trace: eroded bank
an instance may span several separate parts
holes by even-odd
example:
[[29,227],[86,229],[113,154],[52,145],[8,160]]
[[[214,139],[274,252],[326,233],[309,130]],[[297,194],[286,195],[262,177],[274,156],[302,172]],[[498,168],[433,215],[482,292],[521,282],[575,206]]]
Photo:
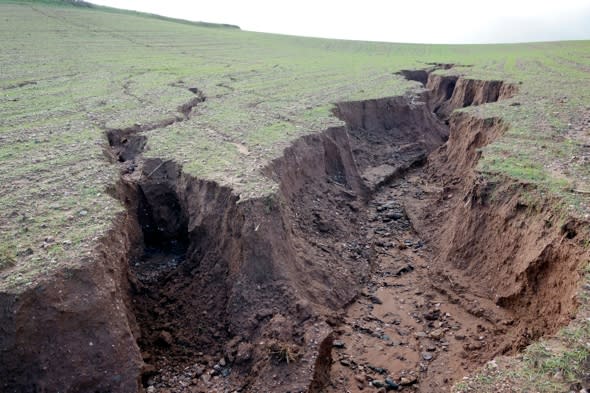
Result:
[[[548,199],[533,211],[523,206],[522,193],[529,187],[506,179],[489,182],[474,171],[481,149],[510,127],[499,119],[481,119],[451,110],[512,97],[517,87],[498,81],[480,81],[437,75],[430,70],[405,73],[427,85],[423,92],[406,96],[336,104],[335,113],[346,125],[298,139],[263,171],[280,185],[277,194],[241,201],[231,188],[185,174],[177,163],[141,157],[146,140],[141,127],[107,131],[111,161],[122,171],[115,193],[128,209],[96,251],[100,259],[50,285],[4,302],[4,315],[11,315],[2,346],[2,363],[12,365],[3,381],[7,391],[63,390],[82,391],[89,385],[98,391],[140,391],[148,386],[175,391],[314,391],[341,386],[358,387],[362,382],[349,379],[363,372],[365,385],[389,376],[398,385],[404,376],[416,376],[405,388],[426,391],[433,386],[447,386],[453,379],[497,354],[515,351],[539,336],[553,332],[575,312],[575,290],[580,277],[577,268],[586,254],[576,234],[584,224],[575,221],[559,222]],[[392,356],[400,352],[422,356],[423,348],[437,344],[432,358],[377,371],[374,364],[341,365],[342,353],[332,347],[349,323],[350,311],[362,306],[371,290],[380,291],[378,278],[408,258],[407,235],[423,241],[420,259],[404,277],[404,286],[420,288],[409,296],[420,309],[420,325],[406,327],[413,339],[386,348]],[[475,330],[479,321],[493,337],[465,348],[461,345],[437,345],[454,333],[448,321],[424,317],[434,303],[452,303],[457,319],[464,313]],[[200,93],[163,126],[190,118],[193,108],[206,97]],[[451,377],[439,376],[437,365],[458,360]],[[403,228],[383,229],[383,211],[389,223],[407,223]],[[52,359],[67,359],[64,368],[55,368]],[[391,202],[395,209],[375,210],[383,204]],[[387,307],[398,308],[400,302],[390,302]]]

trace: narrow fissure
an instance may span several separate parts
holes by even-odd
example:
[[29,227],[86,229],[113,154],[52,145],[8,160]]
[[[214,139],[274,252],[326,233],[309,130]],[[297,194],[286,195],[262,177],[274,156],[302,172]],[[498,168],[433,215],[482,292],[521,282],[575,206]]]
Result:
[[[575,286],[575,277],[568,279],[563,299],[551,300],[558,313],[533,330],[528,326],[544,309],[539,302],[525,306],[517,298],[530,292],[528,283],[516,277],[511,288],[497,286],[500,300],[484,290],[485,279],[472,279],[477,270],[461,268],[469,240],[478,244],[494,240],[474,237],[499,228],[482,225],[478,231],[468,227],[483,219],[497,222],[480,188],[474,188],[474,168],[482,148],[508,127],[498,119],[479,120],[464,114],[451,115],[453,109],[509,98],[517,92],[515,86],[498,81],[479,81],[434,74],[435,69],[448,69],[452,65],[436,65],[427,70],[401,71],[402,76],[423,83],[425,92],[405,96],[336,104],[334,112],[347,125],[300,138],[263,172],[280,184],[277,195],[240,202],[230,188],[185,175],[177,163],[141,157],[147,139],[142,132],[157,128],[155,124],[107,131],[111,158],[121,163],[121,198],[143,232],[137,258],[130,260],[131,303],[139,327],[137,337],[144,363],[142,382],[147,391],[200,392],[230,391],[355,392],[372,387],[390,390],[446,391],[455,380],[496,355],[511,352],[563,323],[574,304],[565,300]],[[555,258],[570,258],[572,267],[580,257],[568,248],[566,254],[542,252],[536,265],[548,272]],[[189,118],[193,108],[206,98],[195,88],[196,98],[178,108],[180,122]],[[489,255],[480,264],[505,270],[498,278],[518,275]],[[512,244],[516,260],[526,267],[528,262]],[[507,208],[518,196],[514,191],[503,200]],[[547,245],[561,241],[553,234],[547,233]],[[528,270],[529,281],[539,284],[534,272]],[[508,218],[502,223],[518,233]],[[508,243],[487,247],[508,248]]]

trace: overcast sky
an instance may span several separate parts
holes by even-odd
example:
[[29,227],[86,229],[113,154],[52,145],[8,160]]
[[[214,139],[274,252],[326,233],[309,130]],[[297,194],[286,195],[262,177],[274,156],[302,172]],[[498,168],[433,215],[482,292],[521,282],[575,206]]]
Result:
[[93,3],[142,11],[191,20],[235,24],[245,30],[320,37],[378,41],[426,43],[486,43],[586,39],[590,39],[590,0],[495,0],[489,1],[465,0],[388,0],[358,0],[354,1],[338,0],[205,0],[89,0]]

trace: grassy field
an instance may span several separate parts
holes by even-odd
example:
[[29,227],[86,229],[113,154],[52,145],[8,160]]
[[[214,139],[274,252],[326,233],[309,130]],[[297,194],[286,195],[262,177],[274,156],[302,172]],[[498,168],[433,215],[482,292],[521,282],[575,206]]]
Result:
[[402,94],[418,86],[394,74],[402,68],[424,68],[431,62],[455,63],[452,71],[483,79],[501,79],[521,84],[517,98],[472,109],[483,116],[500,115],[512,125],[507,135],[486,149],[480,168],[485,172],[506,174],[541,186],[564,197],[565,208],[587,215],[590,168],[590,41],[502,45],[480,45],[458,46],[395,44],[314,39],[247,32],[229,28],[171,21],[129,12],[61,5],[56,1],[0,2],[0,243],[0,288],[17,291],[58,268],[83,261],[122,207],[104,191],[117,180],[116,168],[106,162],[102,151],[105,144],[105,129],[148,123],[178,114],[176,108],[194,96],[187,88],[197,87],[207,97],[191,120],[148,132],[148,149],[145,155],[176,160],[191,174],[229,184],[244,198],[262,195],[277,187],[258,171],[300,135],[318,132],[340,122],[331,115],[331,105],[336,102]]

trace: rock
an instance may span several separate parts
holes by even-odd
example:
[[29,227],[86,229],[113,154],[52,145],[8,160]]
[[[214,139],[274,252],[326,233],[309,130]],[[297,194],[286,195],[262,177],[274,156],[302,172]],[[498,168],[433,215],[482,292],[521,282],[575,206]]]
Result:
[[386,378],[385,380],[385,384],[386,390],[397,390],[399,389],[399,385],[396,383],[390,378]]
[[445,334],[443,329],[435,329],[429,333],[429,337],[436,340],[439,340],[444,337]]
[[474,342],[465,344],[464,347],[465,350],[472,351],[481,349],[483,346],[483,345],[480,341],[476,341]]
[[400,384],[405,386],[413,384],[417,382],[417,377],[414,375],[408,375],[400,378]]
[[345,359],[341,359],[340,362],[340,364],[346,367],[350,367],[350,364],[349,360]]
[[429,361],[433,359],[433,354],[429,352],[422,352],[421,355],[422,359]]
[[333,347],[343,349],[341,348],[345,348],[345,344],[344,342],[339,340],[335,340],[333,343]]
[[386,374],[387,372],[388,371],[383,368],[370,365],[367,365],[368,368],[377,373],[382,374]]
[[386,214],[385,213],[385,217],[391,220],[397,221],[403,217],[400,213],[394,212],[390,212]]
[[377,380],[373,380],[371,383],[372,386],[378,388],[380,388],[385,387],[385,383],[383,381]]
[[33,254],[34,254],[34,252],[32,248],[29,247],[24,250],[17,252],[17,256],[29,256]]
[[382,304],[382,302],[378,297],[373,295],[374,296],[370,296],[370,301],[374,304]]
[[465,335],[461,334],[455,334],[454,336],[456,340],[464,340],[466,338]]
[[210,384],[209,383],[211,379],[211,376],[210,375],[206,373],[201,376],[201,380],[206,384]]
[[427,320],[432,321],[438,320],[440,317],[440,310],[436,309],[432,310],[431,310],[425,313],[423,313],[423,317]]
[[221,367],[225,367],[226,366],[226,362],[225,358],[221,358],[219,362],[219,364]]
[[156,390],[154,386],[152,385],[153,386],[149,386],[146,390],[147,393],[155,393]]
[[81,210],[79,213],[80,216],[86,216],[88,213],[88,211],[86,210]]
[[394,275],[399,277],[400,276],[403,274],[405,274],[413,271],[414,269],[413,265],[409,264],[399,269]]

